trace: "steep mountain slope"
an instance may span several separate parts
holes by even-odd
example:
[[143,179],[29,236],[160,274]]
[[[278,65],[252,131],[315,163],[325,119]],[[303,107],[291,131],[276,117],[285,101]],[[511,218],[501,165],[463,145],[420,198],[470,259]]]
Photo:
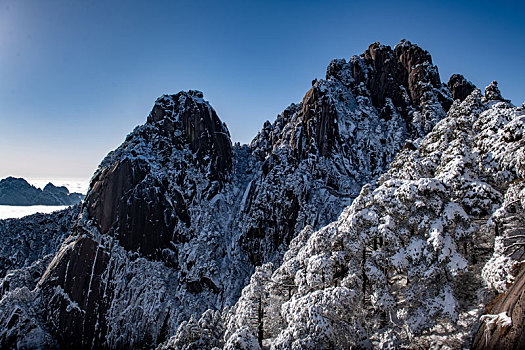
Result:
[[[378,201],[374,210],[365,211],[358,221],[364,232],[358,233],[344,217],[355,217],[354,212],[372,192],[376,179],[385,172],[402,148],[405,156],[417,153],[421,139],[437,125],[451,134],[451,125],[440,123],[455,98],[454,117],[464,108],[476,115],[493,102],[480,103],[480,93],[460,75],[444,86],[428,52],[404,40],[393,49],[374,43],[360,56],[330,62],[325,80],[315,81],[300,104],[291,104],[272,124],[268,122],[250,145],[231,145],[228,130],[198,90],[159,97],[145,124],[136,128],[119,148],[107,155],[93,176],[79,219],[36,285],[19,286],[6,292],[0,302],[0,345],[7,348],[19,343],[30,347],[101,348],[149,348],[170,339],[166,346],[177,344],[197,346],[249,343],[256,347],[262,338],[276,346],[305,346],[316,343],[326,347],[379,341],[367,332],[371,326],[385,323],[385,331],[377,335],[387,339],[387,316],[392,314],[392,301],[413,294],[412,301],[429,292],[412,287],[419,268],[435,269],[426,278],[433,281],[432,289],[441,287],[439,276],[459,273],[464,267],[464,259],[450,248],[455,244],[436,230],[436,243],[448,239],[443,259],[436,252],[427,264],[417,261],[410,265],[400,258],[398,267],[411,283],[391,292],[380,277],[390,253],[371,254],[392,242],[392,250],[408,244],[440,218],[445,206],[459,237],[470,246],[469,214],[485,219],[501,201],[501,190],[469,183],[475,193],[486,190],[490,203],[478,204],[473,197],[472,212],[455,204],[457,199],[448,197],[452,189],[434,180],[422,181],[419,177],[435,177],[428,156],[409,160],[416,183],[407,185],[382,178],[380,189],[390,182],[391,192],[402,187],[407,197],[398,201],[401,208],[389,209],[389,203]],[[327,331],[349,331],[360,337],[333,342],[328,334],[302,339],[309,333],[308,318],[300,309],[322,298],[336,319],[350,309],[351,325],[326,327]],[[407,337],[431,326],[438,315],[454,318],[457,312],[446,305],[445,312],[437,307],[414,326],[416,315],[400,315],[405,330],[397,341],[403,343]],[[418,195],[424,205],[427,190],[440,199],[419,214],[408,203]],[[453,294],[450,283],[433,296],[438,304]],[[380,218],[391,232],[387,238],[380,236],[374,228]],[[490,253],[490,243],[472,255],[479,261]],[[224,307],[235,305],[251,276],[252,281],[231,313],[220,313]],[[395,169],[409,161],[399,156],[388,176],[395,180]],[[404,231],[413,210],[423,221],[416,234],[416,215]],[[355,305],[361,306],[362,317],[351,316]],[[328,225],[351,203],[339,220],[343,222]],[[368,320],[362,320],[368,308],[376,313]],[[369,293],[380,285],[374,302]],[[337,259],[328,257],[337,244]],[[279,316],[282,305],[288,316],[284,320]],[[279,291],[268,290],[270,277],[273,283]],[[400,285],[399,273],[382,279],[395,279]],[[497,99],[497,88],[492,88],[491,100]],[[391,220],[382,217],[394,209]],[[273,274],[272,264],[283,266]],[[273,301],[266,306],[265,292]],[[255,320],[265,318],[265,326]],[[256,266],[265,264],[254,273]]]
[[362,185],[371,182],[387,169],[388,165],[407,140],[414,140],[424,135],[444,116],[452,102],[449,91],[441,84],[437,70],[427,52],[406,41],[401,41],[394,50],[376,43],[371,45],[362,56],[353,56],[348,63],[344,60],[333,60],[327,69],[326,80],[315,81],[300,105],[293,104],[282,113],[273,124],[267,123],[251,144],[254,156],[263,166],[255,166],[263,171],[251,181],[243,210],[247,214],[242,221],[249,224],[242,229],[241,244],[255,265],[269,260],[282,242],[286,244],[307,224],[319,227],[332,221],[357,195]]
[[[522,133],[525,123],[525,109],[514,107],[502,99],[494,82],[486,89],[484,99],[477,89],[462,102],[457,100],[444,120],[412,150],[407,149],[400,153],[387,173],[381,177],[376,188],[365,185],[350,207],[346,208],[337,221],[315,232],[308,226],[292,242],[282,264],[274,271],[271,265],[265,265],[257,271],[230,314],[224,316],[226,349],[252,342],[258,338],[276,349],[303,348],[320,349],[360,347],[398,348],[445,347],[458,348],[468,346],[472,333],[490,293],[484,286],[481,270],[484,266],[483,278],[490,285],[505,289],[513,278],[512,267],[516,267],[523,255],[523,243],[513,245],[523,231],[523,226],[505,235],[494,257],[485,265],[491,254],[496,225],[508,207],[522,204],[515,194],[522,196],[525,151]],[[522,323],[521,309],[515,309],[511,321]],[[496,336],[490,344],[496,347],[512,344],[512,339],[499,344]],[[505,311],[507,300],[496,305],[494,313]],[[521,288],[523,276],[519,278],[517,288]],[[514,329],[515,339],[522,334]]]
[[516,152],[517,157],[506,161],[513,161],[521,175],[519,180],[512,182],[505,194],[504,203],[492,216],[490,224],[495,232],[494,253],[490,260],[483,268],[482,275],[488,285],[500,294],[489,303],[486,308],[487,315],[482,316],[483,321],[474,338],[472,348],[477,349],[518,349],[523,347],[525,343],[524,332],[524,305],[523,300],[525,292],[523,262],[525,253],[525,242],[524,238],[525,228],[525,183],[523,179],[523,170],[525,162],[523,151],[524,108],[522,108],[522,117],[506,130],[505,139],[521,146],[518,153]]
[[72,227],[78,216],[80,207],[76,206],[61,211],[49,214],[36,214],[19,219],[12,219],[0,220],[0,278],[4,277],[7,271],[13,269],[21,269],[31,265],[45,256],[50,254],[54,255],[65,238],[70,234]]
[[35,308],[34,297],[30,291],[35,288],[64,239],[70,235],[79,214],[80,206],[73,206],[62,211],[49,214],[37,214],[18,219],[0,220],[0,321],[2,325],[0,339],[1,348],[44,348],[48,346],[54,347],[56,342],[40,325],[37,314],[27,314]]

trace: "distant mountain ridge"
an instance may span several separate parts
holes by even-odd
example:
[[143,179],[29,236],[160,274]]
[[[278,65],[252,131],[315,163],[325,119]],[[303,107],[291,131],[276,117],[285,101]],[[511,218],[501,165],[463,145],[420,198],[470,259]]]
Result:
[[7,177],[7,178],[0,180],[0,205],[24,206],[39,205],[51,205],[55,206],[62,205],[72,205],[80,203],[84,196],[80,193],[70,193],[68,189],[64,186],[55,186],[50,182],[42,190],[30,184],[24,178]]

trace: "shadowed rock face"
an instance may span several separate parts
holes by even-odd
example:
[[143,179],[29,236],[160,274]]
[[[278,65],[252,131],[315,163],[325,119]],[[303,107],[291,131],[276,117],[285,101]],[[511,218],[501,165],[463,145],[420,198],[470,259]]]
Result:
[[459,74],[453,74],[450,78],[447,84],[450,91],[454,100],[458,99],[462,101],[476,88],[471,82],[466,80],[463,75]]
[[[232,151],[228,131],[218,118],[215,112],[202,98],[202,93],[191,91],[161,97],[157,101],[144,126],[138,128],[119,150],[121,154],[115,156],[111,153],[94,175],[84,205],[87,214],[73,231],[74,236],[61,249],[53,260],[39,284],[46,306],[46,323],[53,325],[51,331],[61,346],[67,348],[88,348],[106,346],[106,314],[112,298],[112,280],[116,275],[125,280],[133,276],[121,276],[110,263],[111,245],[100,241],[84,229],[85,221],[90,219],[102,234],[116,238],[118,244],[134,256],[162,262],[167,266],[177,268],[179,257],[173,254],[174,245],[191,240],[187,228],[192,223],[187,209],[193,199],[191,193],[184,196],[170,184],[174,181],[182,185],[193,186],[184,176],[189,172],[203,172],[214,186],[209,186],[208,196],[212,196],[227,181],[232,165]],[[163,167],[177,167],[175,180],[169,176]],[[148,147],[139,153],[140,147]],[[125,340],[121,344],[132,344]]]
[[162,97],[157,100],[153,109],[148,118],[148,123],[157,124],[162,133],[167,134],[171,133],[177,129],[183,130],[188,141],[190,149],[197,155],[197,159],[204,160],[208,157],[211,158],[210,164],[213,171],[210,175],[215,179],[224,181],[232,167],[232,155],[230,135],[225,125],[221,122],[216,113],[210,105],[204,102],[202,92],[191,90],[188,92],[181,92],[175,95]]
[[487,308],[488,313],[494,315],[505,312],[506,316],[510,317],[513,324],[509,327],[496,326],[489,330],[484,322],[476,333],[472,345],[472,349],[521,349],[525,348],[525,269],[523,269],[512,286],[503,294],[497,297]]
[[[446,87],[441,83],[437,67],[433,66],[430,53],[403,39],[395,48],[374,43],[362,55],[353,57],[347,62],[343,59],[333,60],[327,68],[326,80],[314,80],[312,88],[305,94],[301,103],[291,105],[279,116],[274,124],[267,123],[251,144],[254,153],[262,162],[262,177],[252,183],[247,194],[246,211],[261,214],[252,216],[241,240],[241,244],[256,266],[269,258],[282,244],[287,245],[297,232],[306,222],[314,226],[326,224],[333,219],[331,209],[323,213],[307,213],[308,207],[319,207],[317,192],[326,191],[340,202],[331,204],[333,212],[340,212],[346,200],[355,197],[361,186],[372,181],[385,170],[399,149],[405,145],[407,139],[416,139],[425,135],[445,114],[453,102]],[[311,182],[322,184],[319,189],[311,189]],[[279,195],[274,197],[275,188],[279,189]]]
[[373,68],[369,77],[363,72],[360,65],[353,65],[354,78],[359,82],[365,82],[371,93],[373,102],[375,106],[383,106],[386,97],[391,98],[395,105],[399,106],[406,105],[406,101],[403,93],[408,86],[408,71],[406,67],[402,65],[396,59],[393,52],[389,46],[383,46],[378,43],[374,43],[366,50],[362,56],[367,64]]
[[[168,246],[170,241],[174,240],[173,233],[177,218],[170,213],[171,206],[163,195],[167,190],[166,185],[158,182],[148,183],[144,181],[150,169],[147,163],[140,159],[133,160],[126,158],[99,173],[92,183],[92,187],[87,198],[86,203],[90,217],[96,220],[101,232],[105,234],[109,233],[119,239],[120,243],[126,250],[139,251],[146,256],[158,259],[161,255],[161,250]],[[184,212],[185,208],[183,201],[175,201],[176,210],[183,211],[179,217],[184,221],[190,220]]]
[[149,169],[147,163],[139,159],[133,160],[127,158],[117,162],[110,168],[105,168],[97,174],[92,181],[90,190],[86,200],[86,204],[90,216],[96,220],[102,233],[107,233],[116,222],[118,217],[119,203],[124,196],[144,179]]
[[46,322],[53,325],[54,334],[62,348],[92,348],[93,344],[99,344],[103,342],[102,337],[106,328],[104,314],[108,306],[111,290],[106,291],[107,281],[103,280],[102,274],[106,270],[109,259],[109,254],[99,243],[86,236],[82,236],[75,239],[62,247],[53,260],[39,283],[44,297],[47,301],[46,306]]
[[[338,135],[337,124],[337,113],[334,104],[327,95],[322,92],[319,86],[315,86],[307,92],[303,99],[301,112],[305,118],[302,126],[304,129],[304,133],[303,137],[310,142],[305,142],[310,148],[303,148],[300,142],[296,143],[297,149],[297,155],[301,158],[306,158],[308,154],[317,153],[321,156],[329,156],[333,149],[334,144]],[[311,148],[314,144],[317,148]]]
[[[365,83],[372,97],[373,105],[382,109],[387,98],[391,100],[395,106],[405,110],[412,105],[420,105],[424,94],[434,87],[439,92],[442,86],[437,68],[432,65],[432,59],[429,53],[418,46],[403,39],[393,50],[388,46],[384,46],[377,43],[372,44],[361,56],[370,69],[365,68],[355,60],[352,64],[352,75],[356,82]],[[446,112],[450,108],[452,101],[443,93],[439,93],[437,97]]]
[[[188,205],[177,190],[170,189],[167,177],[147,176],[153,171],[147,161],[139,157],[127,157],[101,168],[91,181],[91,187],[86,199],[89,216],[95,220],[102,234],[108,233],[119,239],[121,245],[128,250],[140,252],[146,256],[158,259],[162,258],[162,250],[168,247],[171,242],[179,243],[188,239],[174,232],[176,223],[182,221],[187,227],[191,220],[187,211]],[[174,149],[181,149],[187,146],[195,155],[195,160],[203,167],[207,169],[210,180],[216,180],[220,183],[224,182],[228,176],[232,165],[232,151],[228,132],[213,110],[202,98],[202,93],[194,91],[162,96],[157,101],[146,122],[153,134],[143,136],[153,139],[157,133],[170,143],[160,142],[156,151],[168,157]]]
[[[7,290],[13,290],[19,284],[10,282],[22,275],[16,272],[9,277],[6,276],[7,271],[17,269],[24,271],[23,275],[31,276],[27,279],[35,279],[42,275],[50,261],[60,245],[70,234],[73,226],[78,217],[80,210],[80,204],[66,209],[49,214],[36,214],[17,219],[0,220],[0,300]],[[28,289],[32,290],[38,281],[34,281]],[[39,272],[35,274],[35,266]],[[5,276],[4,283],[2,286],[2,280]]]
[[[397,60],[406,71],[406,76],[408,84],[408,88],[412,100],[416,104],[420,104],[424,94],[427,90],[428,91],[426,83],[434,87],[439,88],[441,83],[437,67],[432,65],[432,60],[429,52],[403,39],[396,47],[394,51],[394,55]],[[440,96],[440,102],[447,102],[448,106],[444,109],[447,111],[450,105],[445,96]],[[404,73],[397,78],[405,78]]]
[[[345,60],[333,60],[327,69],[326,80],[335,79],[348,88],[355,97],[371,97],[373,107],[379,111],[382,118],[389,120],[395,113],[400,112],[410,129],[414,111],[424,109],[424,105],[429,102],[428,96],[433,96],[435,100],[445,112],[449,109],[453,101],[441,82],[437,67],[432,64],[432,59],[428,51],[422,49],[406,40],[402,40],[393,51],[390,46],[373,43],[360,57],[353,57],[347,64]],[[314,85],[306,94],[303,99],[300,112],[302,121],[301,128],[304,132],[300,134],[304,141],[294,137],[292,141],[292,148],[299,148],[299,153],[303,158],[309,153],[315,153],[322,156],[329,156],[335,143],[341,138],[338,128],[338,114],[336,106],[340,101],[336,100],[314,80]],[[363,90],[360,84],[365,85],[367,90]]]

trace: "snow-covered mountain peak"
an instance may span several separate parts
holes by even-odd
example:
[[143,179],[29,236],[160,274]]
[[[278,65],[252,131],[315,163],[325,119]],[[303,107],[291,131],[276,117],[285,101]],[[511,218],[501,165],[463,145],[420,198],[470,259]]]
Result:
[[[106,156],[95,173],[80,216],[53,258],[37,286],[20,290],[23,278],[6,287],[0,306],[0,324],[9,331],[0,333],[0,345],[22,340],[34,345],[94,348],[151,348],[174,336],[166,345],[178,348],[246,347],[257,348],[264,344],[280,348],[345,348],[359,345],[402,346],[445,319],[447,328],[459,320],[469,328],[475,315],[465,314],[465,304],[477,313],[477,298],[469,297],[482,283],[479,271],[490,254],[490,225],[484,224],[502,202],[508,183],[523,177],[520,110],[502,99],[494,83],[488,89],[485,96],[462,76],[456,75],[443,85],[429,53],[404,39],[393,48],[375,42],[362,55],[330,62],[325,79],[315,80],[301,101],[286,108],[273,123],[267,122],[249,145],[231,145],[228,130],[201,92],[191,91],[161,96],[155,103],[146,123],[136,128],[117,149]],[[499,287],[502,267],[496,261],[486,278]],[[28,324],[39,336],[26,337]],[[465,280],[471,281],[465,291],[456,289]],[[31,268],[40,273],[43,263],[35,263]],[[220,311],[234,305],[230,313]]]
[[189,144],[189,148],[196,154],[197,159],[204,160],[208,158],[211,162],[211,168],[216,169],[218,178],[224,180],[231,169],[232,155],[230,135],[226,125],[220,120],[215,111],[208,102],[204,100],[202,91],[190,90],[186,92],[182,91],[174,95],[164,95],[158,98],[148,118],[148,123],[157,127],[162,135],[166,136],[182,134]]
[[[520,109],[507,102],[486,100],[479,89],[475,89],[463,100],[456,100],[443,120],[412,149],[408,148],[399,153],[387,172],[379,179],[376,186],[363,186],[359,196],[342,213],[336,221],[316,231],[308,226],[293,239],[280,266],[264,265],[258,269],[236,305],[224,316],[225,348],[232,349],[241,344],[270,344],[275,349],[302,348],[312,349],[321,348],[461,348],[468,345],[493,290],[484,284],[504,290],[517,278],[524,251],[523,238],[523,185],[524,143],[521,134],[525,120]],[[523,343],[523,308],[513,310],[517,300],[523,300],[523,272],[512,295],[498,300],[496,314],[507,311],[518,324],[505,323],[506,329],[496,329],[488,323],[479,329],[474,345],[483,349],[484,344]],[[493,319],[496,315],[489,315],[480,319]],[[504,338],[509,328],[511,339]],[[495,238],[496,243],[493,258],[492,251]]]
[[153,109],[148,117],[148,122],[152,123],[161,121],[166,118],[177,120],[180,114],[185,112],[189,105],[200,105],[204,108],[211,108],[208,102],[204,100],[204,96],[201,91],[193,90],[181,91],[176,94],[165,94],[156,99]]
[[510,102],[510,101],[503,98],[499,89],[497,81],[492,81],[485,89],[484,97],[483,101],[486,102],[490,101],[501,102]]

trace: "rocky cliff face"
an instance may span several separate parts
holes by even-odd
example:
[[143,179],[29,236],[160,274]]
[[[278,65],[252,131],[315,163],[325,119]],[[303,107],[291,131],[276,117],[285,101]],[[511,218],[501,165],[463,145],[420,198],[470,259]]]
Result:
[[[429,53],[403,39],[394,49],[375,43],[359,56],[330,62],[325,79],[316,81],[300,103],[289,106],[273,123],[267,122],[250,145],[231,145],[228,130],[198,90],[159,97],[144,125],[137,127],[118,149],[108,154],[94,174],[80,216],[52,259],[25,269],[41,270],[37,284],[8,289],[0,303],[0,345],[7,347],[18,342],[30,346],[74,348],[149,348],[165,342],[165,347],[259,346],[263,340],[277,346],[336,346],[376,344],[380,336],[402,344],[411,336],[434,325],[435,317],[455,318],[462,312],[450,307],[456,279],[446,279],[464,268],[463,262],[475,258],[480,265],[486,251],[463,257],[454,249],[461,246],[471,251],[470,216],[485,218],[501,201],[501,188],[484,187],[485,177],[465,183],[464,193],[477,188],[488,196],[489,204],[477,196],[457,207],[454,184],[441,184],[439,179],[457,173],[437,170],[439,158],[427,133],[440,126],[434,138],[474,119],[455,123],[461,113],[476,115],[496,104],[497,86],[481,100],[481,94],[465,97],[471,86],[456,76],[448,86],[442,84]],[[441,221],[446,210],[448,220],[458,229],[457,237],[444,231],[436,232],[436,242],[450,241],[446,247],[438,246],[427,265],[411,256],[410,264],[385,265],[399,249],[426,249],[424,236],[433,222]],[[348,313],[347,326],[335,325],[332,333],[308,342],[302,338],[310,333],[309,318],[300,311],[320,298],[333,313],[330,323]],[[393,300],[422,295],[435,298],[435,309],[417,324],[417,315],[390,308]],[[417,290],[418,267],[424,266],[435,272],[425,277],[432,282],[428,292]],[[398,190],[403,211],[374,195]],[[351,313],[356,302],[373,316],[366,322]],[[388,170],[390,163],[394,164],[387,177],[414,180],[405,184],[377,178]],[[409,206],[417,196],[423,204],[430,200],[427,210]],[[396,314],[401,323],[395,328],[388,326],[388,315]],[[388,334],[408,326],[411,331],[396,338]],[[417,154],[423,149],[429,151],[415,160],[395,156]],[[367,332],[380,324],[384,330],[371,337]],[[329,338],[343,333],[356,335],[344,340]],[[403,163],[411,164],[406,173],[398,174]],[[379,235],[378,225],[389,231],[388,237]],[[453,105],[447,119],[455,122],[439,123]],[[339,223],[330,224],[348,206]],[[231,312],[221,312],[225,306],[234,306],[240,300]],[[451,167],[462,157],[448,159]],[[469,102],[453,104],[452,97]],[[412,216],[424,223],[417,228]],[[475,289],[482,282],[473,277]],[[407,283],[402,287],[401,277],[406,275]],[[435,285],[446,281],[441,290]],[[457,138],[455,133],[443,142]],[[395,267],[400,273],[387,273]],[[280,291],[270,290],[269,283]]]
[[447,84],[448,87],[454,100],[458,99],[462,102],[476,87],[470,82],[465,79],[462,75],[458,74],[453,74],[450,78]]
[[501,295],[490,303],[487,308],[488,315],[481,316],[483,321],[473,340],[472,349],[522,349],[525,345],[525,337],[523,328],[525,323],[524,316],[525,314],[523,306],[525,301],[525,276],[523,271],[515,280],[507,292]]
[[[523,342],[522,325],[523,274],[515,276],[524,253],[522,208],[525,146],[520,135],[525,123],[525,111],[504,101],[494,83],[486,89],[484,98],[477,89],[461,102],[457,99],[446,117],[413,149],[403,149],[392,163],[389,171],[381,176],[376,186],[364,185],[360,194],[336,221],[316,231],[309,226],[293,239],[281,265],[266,264],[258,269],[235,306],[218,321],[225,330],[222,343],[226,349],[237,349],[240,344],[252,344],[251,349],[267,343],[276,349],[361,348],[464,348],[470,345],[472,334],[481,319],[484,323],[474,339],[474,348],[510,348]],[[167,345],[182,348],[193,341],[183,337],[184,333],[180,331]],[[494,286],[504,291],[510,285],[510,289],[485,311],[484,305],[490,301]]]
[[[200,92],[192,91],[158,98],[146,123],[129,135],[125,143],[105,159],[93,177],[83,210],[83,217],[77,224],[72,235],[62,246],[39,283],[40,294],[45,301],[45,323],[53,325],[52,331],[61,347],[140,347],[159,343],[183,316],[220,303],[218,282],[211,276],[188,276],[181,268],[187,248],[207,243],[198,239],[215,225],[207,220],[203,224],[200,214],[213,216],[214,211],[209,203],[224,187],[230,179],[232,164],[232,149],[227,130]],[[128,328],[128,332],[146,332],[149,337],[135,336],[123,337],[123,331],[114,319],[138,319],[136,323]],[[137,309],[122,312],[131,297],[137,299],[137,307],[144,308],[148,304],[163,315],[150,310],[147,316]],[[189,301],[196,298],[195,306],[186,311],[180,300]],[[197,294],[213,294],[212,301],[204,295],[202,305],[197,305]],[[140,274],[141,284],[133,286]],[[145,273],[143,269],[151,271],[152,275]]]
[[355,198],[364,184],[372,182],[385,171],[397,153],[407,142],[415,141],[429,131],[446,113],[452,102],[449,91],[440,81],[437,69],[432,63],[429,53],[406,41],[401,41],[395,49],[374,43],[362,55],[352,57],[348,63],[344,59],[332,61],[327,69],[326,80],[315,81],[299,105],[293,104],[282,113],[273,124],[267,123],[251,144],[255,159],[262,163],[261,174],[250,182],[244,209],[249,217],[241,238],[241,244],[249,254],[252,262],[257,265],[270,260],[282,243],[286,245],[306,224],[318,228],[329,223]]
[[80,211],[78,205],[59,212],[48,214],[37,214],[18,219],[0,220],[0,310],[0,324],[2,324],[2,331],[0,335],[0,347],[5,348],[25,348],[45,347],[53,348],[57,346],[56,341],[47,331],[38,319],[35,298],[31,291],[36,287],[61,244],[71,233]]

